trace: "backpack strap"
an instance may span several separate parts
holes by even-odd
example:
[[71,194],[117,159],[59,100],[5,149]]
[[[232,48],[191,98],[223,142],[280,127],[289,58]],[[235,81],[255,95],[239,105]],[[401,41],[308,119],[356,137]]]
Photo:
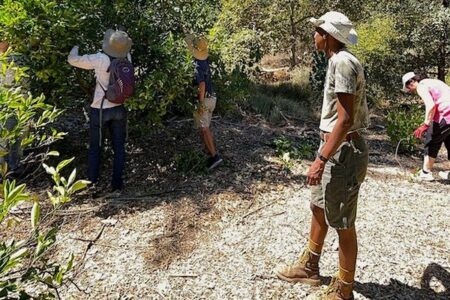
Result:
[[[99,116],[99,146],[102,147],[102,143],[103,137],[102,139],[103,121],[103,107],[106,96],[107,89],[105,89],[102,85],[99,80],[96,80],[99,85],[104,92],[104,95],[101,102]],[[108,55],[106,56],[110,59],[110,63],[107,69],[108,74],[109,73],[111,65],[113,61],[111,57]]]

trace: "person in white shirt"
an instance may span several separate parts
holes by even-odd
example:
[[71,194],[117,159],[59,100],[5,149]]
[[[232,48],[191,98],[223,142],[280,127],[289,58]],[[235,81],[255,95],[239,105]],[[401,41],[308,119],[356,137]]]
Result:
[[126,32],[117,30],[110,29],[105,32],[102,48],[103,52],[79,56],[78,52],[78,46],[73,47],[68,57],[69,64],[76,67],[89,70],[94,70],[96,79],[96,84],[93,99],[90,108],[90,129],[89,133],[90,137],[88,159],[88,179],[93,183],[97,183],[99,178],[100,170],[101,148],[103,141],[103,131],[107,129],[111,132],[112,147],[114,152],[112,183],[112,191],[123,190],[123,174],[125,163],[125,147],[127,116],[126,110],[122,104],[116,104],[107,100],[105,96],[105,92],[109,84],[109,79],[110,75],[108,71],[111,61],[115,58],[126,58],[131,59],[129,53],[132,45],[132,41]]
[[[432,169],[443,143],[448,151],[448,158],[450,161],[450,86],[441,80],[426,78],[421,75],[417,75],[413,72],[408,72],[402,77],[403,87],[403,91],[411,93],[417,93],[421,98],[425,105],[425,115],[424,122],[414,131],[414,136],[419,139],[425,134],[425,151],[423,167],[418,176],[420,180],[429,181],[433,181]],[[438,173],[441,178],[446,180],[450,179],[450,171],[442,171]]]

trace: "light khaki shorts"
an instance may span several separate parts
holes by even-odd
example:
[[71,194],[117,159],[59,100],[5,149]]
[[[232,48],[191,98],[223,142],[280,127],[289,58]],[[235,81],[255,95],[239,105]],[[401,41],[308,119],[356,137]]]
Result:
[[[211,122],[212,116],[212,114],[215,108],[216,104],[216,97],[212,96],[211,97],[205,98],[204,99],[202,104],[198,104],[203,106],[194,112],[193,116],[196,129],[197,128],[209,128]],[[201,113],[198,112],[201,111]]]
[[[336,229],[348,229],[354,227],[356,216],[358,198],[360,187],[365,178],[368,164],[368,149],[365,141],[361,136],[359,138],[343,143],[335,154],[326,164],[322,179],[321,185],[311,186],[311,203],[316,206],[324,209],[327,224]],[[319,150],[319,152],[325,143],[322,141]]]

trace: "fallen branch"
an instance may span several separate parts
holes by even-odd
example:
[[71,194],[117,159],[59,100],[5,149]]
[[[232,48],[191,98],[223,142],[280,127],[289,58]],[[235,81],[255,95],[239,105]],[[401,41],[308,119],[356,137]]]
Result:
[[98,210],[98,208],[90,208],[86,209],[72,210],[61,211],[57,211],[55,214],[55,215],[60,216],[65,216],[76,215],[88,213]]
[[89,243],[88,244],[83,254],[81,261],[81,263],[77,269],[78,270],[74,273],[77,274],[78,274],[79,270],[84,266],[87,253],[95,243],[96,242],[99,240],[107,224],[103,224],[103,225],[100,231],[97,235],[93,240],[84,240]]
[[274,276],[271,276],[263,274],[257,274],[253,275],[251,279],[254,280],[259,280],[257,279],[264,280],[271,280],[275,278]]
[[106,199],[118,201],[131,201],[142,200],[140,201],[149,200],[145,198],[155,197],[153,196],[159,196],[176,192],[177,192],[183,189],[178,188],[166,191],[157,192],[139,195],[140,196],[129,197],[115,196],[110,197],[109,195],[105,195],[97,198],[92,199],[95,200],[106,200]]
[[290,124],[290,120],[285,116],[281,110],[279,112],[282,117],[287,123],[289,126]]
[[80,288],[75,282],[74,280],[69,278],[68,281],[69,279],[70,283],[74,285],[78,291],[79,291],[85,294],[85,295],[89,295],[91,293],[89,293],[85,290]]
[[195,274],[172,274],[167,277],[174,278],[178,277],[185,278],[195,278],[199,276]]
[[244,215],[239,222],[241,222],[247,217],[257,212],[258,212],[263,209],[274,204],[278,201],[278,200],[278,199],[271,202],[261,206],[250,212]]
[[282,212],[275,213],[267,217],[269,217],[269,218],[281,215],[286,213],[286,211],[280,211]]

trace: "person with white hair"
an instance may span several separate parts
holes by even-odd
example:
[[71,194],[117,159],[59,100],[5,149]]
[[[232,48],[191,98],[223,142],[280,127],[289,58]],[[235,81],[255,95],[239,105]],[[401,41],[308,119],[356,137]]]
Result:
[[[403,91],[411,93],[417,93],[421,98],[425,105],[425,117],[424,121],[414,132],[414,136],[419,139],[425,135],[424,161],[422,169],[417,177],[421,180],[430,181],[434,181],[432,171],[435,161],[443,143],[447,150],[447,156],[450,161],[450,87],[442,81],[437,79],[431,79],[413,72],[408,72],[402,77]],[[450,180],[450,171],[442,171],[437,174],[443,179]]]
[[357,239],[355,225],[358,197],[360,187],[365,178],[368,162],[368,148],[361,132],[368,127],[368,108],[366,99],[364,70],[360,62],[345,46],[357,43],[357,34],[351,21],[342,13],[331,11],[318,18],[314,18],[310,20],[315,27],[314,41],[316,49],[325,53],[328,59],[320,126],[321,142],[317,157],[310,167],[307,176],[307,184],[311,186],[311,202],[312,217],[308,244],[298,261],[291,265],[280,268],[275,272],[279,278],[291,282],[298,282],[314,285],[320,285],[319,261],[329,226],[337,231],[339,239],[339,272],[333,277],[329,286],[324,290],[312,295],[308,299],[354,299],[353,290],[357,253]]

